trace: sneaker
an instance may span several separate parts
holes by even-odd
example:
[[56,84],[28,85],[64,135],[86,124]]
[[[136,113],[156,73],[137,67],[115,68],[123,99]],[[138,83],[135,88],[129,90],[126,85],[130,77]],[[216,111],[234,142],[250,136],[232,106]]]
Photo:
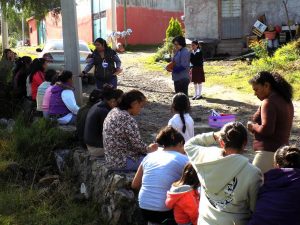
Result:
[[191,99],[193,100],[197,100],[195,99],[199,96],[195,96]]
[[204,98],[202,96],[198,96],[194,99],[199,100]]

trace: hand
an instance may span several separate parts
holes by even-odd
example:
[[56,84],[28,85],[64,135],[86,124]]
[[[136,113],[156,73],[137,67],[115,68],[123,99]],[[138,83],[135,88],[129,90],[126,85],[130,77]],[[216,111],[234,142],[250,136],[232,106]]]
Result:
[[122,73],[123,70],[120,68],[116,68],[116,72],[112,75],[116,75],[116,76]]
[[219,142],[221,137],[221,133],[219,130],[218,132],[214,132],[213,135],[216,142]]
[[87,77],[87,73],[83,71],[82,71],[80,75],[78,76],[81,77]]
[[153,143],[149,145],[148,148],[148,153],[154,152],[158,150],[158,144],[157,143]]
[[254,123],[250,121],[248,121],[247,124],[247,128],[249,132],[253,133],[254,132],[253,127]]

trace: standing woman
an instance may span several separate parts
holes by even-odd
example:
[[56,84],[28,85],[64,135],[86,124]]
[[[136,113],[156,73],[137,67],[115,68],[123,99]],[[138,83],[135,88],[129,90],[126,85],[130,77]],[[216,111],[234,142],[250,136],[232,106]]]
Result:
[[188,96],[188,88],[190,81],[189,77],[190,59],[190,53],[188,49],[186,47],[186,42],[184,37],[182,36],[178,36],[173,39],[172,43],[174,44],[175,50],[176,52],[172,61],[174,66],[172,72],[172,78],[174,82],[174,86],[176,94],[177,93],[182,92]]
[[105,40],[101,38],[97,38],[94,43],[94,44],[96,48],[91,56],[92,58],[89,63],[82,72],[85,75],[91,70],[94,65],[95,67],[95,74],[96,84],[98,89],[103,89],[104,84],[109,84],[113,86],[115,88],[117,88],[117,76],[121,71],[121,62],[116,52],[109,47],[108,46]]
[[191,67],[192,81],[194,83],[195,89],[195,94],[193,98],[191,99],[195,100],[202,99],[202,94],[201,96],[202,90],[202,83],[206,81],[205,80],[203,65],[203,54],[201,49],[197,40],[193,41],[191,46],[192,46],[191,58],[190,61],[192,65]]
[[263,71],[259,73],[248,82],[251,84],[256,96],[262,101],[262,104],[254,115],[252,121],[248,123],[248,129],[254,136],[253,146],[255,153],[255,157],[253,163],[256,166],[264,173],[273,168],[274,153],[279,147],[289,144],[289,140],[294,114],[294,109],[292,101],[293,90],[292,87],[283,77],[276,73],[272,73]]

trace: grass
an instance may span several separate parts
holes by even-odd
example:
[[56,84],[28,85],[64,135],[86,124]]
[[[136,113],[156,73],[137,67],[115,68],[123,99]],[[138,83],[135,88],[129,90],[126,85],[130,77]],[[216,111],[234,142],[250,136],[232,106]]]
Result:
[[67,225],[82,225],[101,224],[95,222],[99,216],[99,210],[97,204],[93,203],[84,203],[74,202],[69,195],[69,193],[65,191],[67,188],[62,189],[63,191],[58,191],[53,194],[48,195],[42,194],[39,191],[17,186],[10,185],[6,186],[2,186],[0,190],[0,224],[5,225],[58,225],[62,224]]

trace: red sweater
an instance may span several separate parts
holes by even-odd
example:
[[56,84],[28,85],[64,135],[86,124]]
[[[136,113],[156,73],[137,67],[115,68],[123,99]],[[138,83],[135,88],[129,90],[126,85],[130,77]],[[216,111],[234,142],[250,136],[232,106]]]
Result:
[[42,83],[44,82],[45,78],[44,72],[40,71],[36,72],[33,76],[32,83],[31,82],[32,96],[32,100],[36,100],[37,92],[38,88],[41,84]]
[[167,192],[167,198],[165,203],[166,203],[167,208],[173,209],[176,222],[180,224],[184,224],[192,222],[194,224],[192,225],[197,225],[197,222],[199,214],[199,203],[200,197],[198,191],[193,189],[188,185],[183,185],[185,186],[176,187],[172,186],[171,190]]
[[254,115],[253,118],[254,124],[253,128],[254,132],[254,137],[253,147],[255,151],[260,150],[274,152],[281,146],[289,144],[289,140],[294,114],[294,108],[292,103],[287,102],[279,95],[273,92],[270,96],[262,101],[262,104]]

